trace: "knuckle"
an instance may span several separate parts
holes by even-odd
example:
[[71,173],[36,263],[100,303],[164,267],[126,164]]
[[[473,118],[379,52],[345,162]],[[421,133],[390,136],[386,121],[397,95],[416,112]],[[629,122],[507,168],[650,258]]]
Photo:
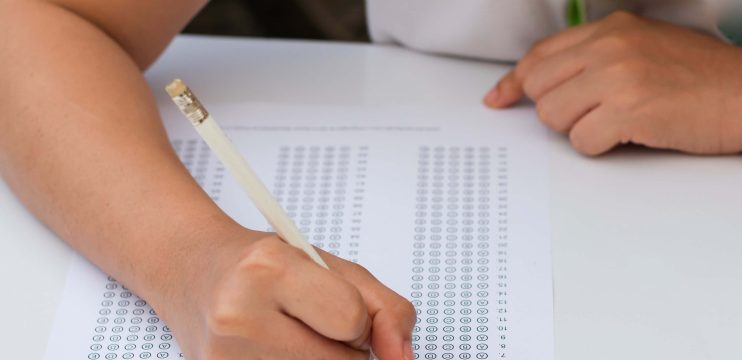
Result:
[[247,340],[252,339],[259,339],[263,333],[260,328],[265,325],[265,320],[256,313],[251,313],[251,311],[245,311],[232,304],[212,304],[209,307],[206,317],[206,324],[211,334],[224,337],[234,336],[238,336]]
[[217,300],[210,303],[206,319],[207,325],[211,332],[220,336],[226,336],[235,335],[243,322],[240,318],[239,312],[232,306],[221,300]]
[[650,66],[637,59],[627,58],[606,66],[601,72],[600,76],[609,83],[613,84],[619,91],[613,97],[617,99],[633,99],[637,97],[646,95],[646,89],[651,86],[650,80],[652,77],[652,70]]
[[546,39],[538,42],[533,46],[529,50],[521,59],[518,63],[515,69],[514,73],[516,78],[523,79],[531,69],[549,54],[550,42]]
[[623,10],[619,10],[615,11],[606,17],[606,20],[610,22],[622,24],[629,22],[633,22],[639,18],[633,13],[629,11]]
[[352,271],[360,276],[364,278],[370,278],[375,279],[374,275],[368,270],[363,266],[356,263],[349,262],[349,265]]
[[515,68],[514,73],[514,77],[517,79],[523,79],[527,75],[530,70],[536,63],[541,57],[539,56],[535,56],[530,53],[524,57],[520,60]]
[[228,336],[234,328],[234,324],[231,317],[225,313],[220,312],[216,313],[212,312],[207,317],[207,321],[208,327],[212,333],[222,336]]
[[619,31],[612,31],[593,41],[593,50],[601,52],[613,53],[618,52],[624,53],[632,50],[632,49],[635,44],[634,38],[625,32]]
[[534,43],[532,47],[530,49],[527,54],[527,57],[540,57],[544,56],[547,52],[549,47],[549,40],[548,38],[546,39],[542,39]]
[[415,320],[417,316],[417,311],[413,304],[400,296],[401,300],[397,306],[397,311],[403,319],[408,319]]
[[561,132],[566,131],[565,127],[564,122],[559,121],[559,117],[553,106],[550,102],[546,101],[540,101],[536,103],[536,107],[537,113],[542,122],[550,128],[556,131]]
[[227,273],[215,284],[206,307],[205,316],[207,327],[213,333],[220,336],[238,336],[251,337],[257,335],[255,327],[259,324],[259,314],[246,310],[252,307],[262,292],[255,292],[254,289],[264,289],[278,282],[286,270],[284,253],[279,239],[271,237],[259,240],[247,247],[234,268]]
[[[205,320],[208,329],[212,333],[218,336],[234,336],[253,337],[255,334],[255,327],[259,325],[258,313],[247,311],[251,306],[251,299],[245,297],[243,289],[230,286],[233,279],[217,284],[216,291],[212,294],[206,307]],[[244,279],[238,279],[240,283],[244,283]],[[250,288],[250,283],[245,285]]]
[[641,61],[637,59],[631,58],[626,58],[612,64],[607,67],[608,72],[623,79],[628,77],[633,78],[643,77],[645,73],[646,65]]
[[248,277],[257,277],[261,276],[280,277],[284,273],[288,263],[286,259],[286,251],[280,239],[274,237],[270,237],[257,241],[248,247],[241,259],[238,266],[247,273]]

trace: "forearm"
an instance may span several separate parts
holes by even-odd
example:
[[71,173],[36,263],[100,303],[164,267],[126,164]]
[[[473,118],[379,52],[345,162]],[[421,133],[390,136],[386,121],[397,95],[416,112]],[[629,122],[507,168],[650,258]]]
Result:
[[[217,234],[230,234],[239,228],[207,197],[182,166],[169,145],[154,101],[135,61],[114,41],[102,31],[73,13],[58,7],[29,1],[26,5],[3,10],[0,25],[0,108],[3,112],[0,123],[0,171],[7,182],[30,209],[74,248],[145,297],[164,297],[177,276],[183,276],[211,246],[217,246]],[[35,12],[33,18],[23,14],[29,11]]]

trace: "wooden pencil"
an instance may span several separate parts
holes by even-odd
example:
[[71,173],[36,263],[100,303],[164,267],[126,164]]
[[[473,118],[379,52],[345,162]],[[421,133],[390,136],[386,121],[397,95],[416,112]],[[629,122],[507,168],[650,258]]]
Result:
[[180,110],[192,124],[199,134],[236,180],[278,235],[289,244],[304,251],[312,260],[324,268],[330,269],[319,255],[316,250],[307,240],[259,178],[216,122],[185,83],[179,79],[176,79],[166,86],[166,90]]

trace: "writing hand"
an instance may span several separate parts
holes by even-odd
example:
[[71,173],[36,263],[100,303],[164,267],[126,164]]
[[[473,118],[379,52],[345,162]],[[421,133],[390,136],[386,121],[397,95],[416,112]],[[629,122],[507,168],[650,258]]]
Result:
[[415,321],[415,310],[409,302],[384,286],[362,267],[324,252],[320,253],[332,270],[328,271],[311,261],[307,255],[272,235],[265,234],[260,240],[234,242],[234,248],[221,248],[212,268],[198,269],[205,282],[195,281],[191,289],[194,298],[202,300],[190,303],[171,314],[175,335],[183,345],[189,359],[295,359],[299,360],[316,359],[369,359],[369,349],[381,360],[412,359],[411,331]]

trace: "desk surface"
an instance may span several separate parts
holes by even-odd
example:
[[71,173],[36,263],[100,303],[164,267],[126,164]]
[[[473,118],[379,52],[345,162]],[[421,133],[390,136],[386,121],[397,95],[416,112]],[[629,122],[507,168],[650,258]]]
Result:
[[[627,148],[595,160],[576,154],[559,134],[549,136],[550,161],[551,218],[553,239],[556,349],[557,359],[579,360],[645,358],[700,359],[738,358],[742,352],[742,182],[742,159],[738,157],[697,157]],[[392,47],[314,42],[270,41],[193,37],[179,37],[147,75],[161,103],[168,101],[160,89],[173,77],[187,75],[189,84],[198,90],[205,103],[226,103],[246,100],[293,104],[377,105],[411,104],[420,106],[453,105],[480,106],[481,95],[507,70],[506,66],[423,55]],[[72,251],[33,218],[0,181],[0,281],[2,285],[0,335],[4,359],[42,359]]]

